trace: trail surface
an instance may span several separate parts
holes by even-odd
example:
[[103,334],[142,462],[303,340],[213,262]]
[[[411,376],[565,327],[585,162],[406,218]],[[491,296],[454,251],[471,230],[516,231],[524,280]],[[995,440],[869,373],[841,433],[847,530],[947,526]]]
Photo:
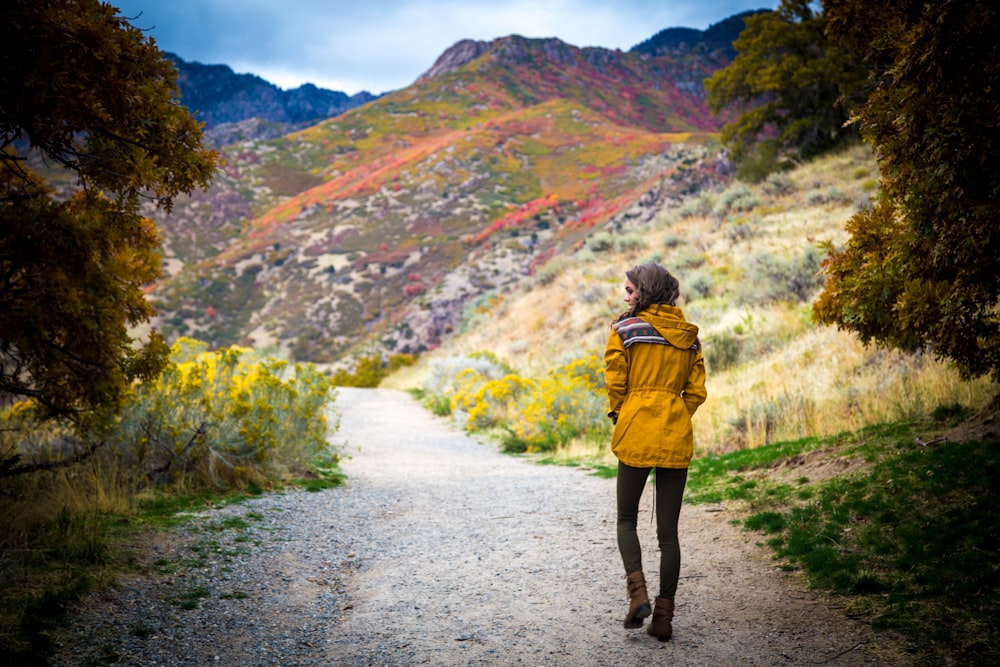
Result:
[[[681,516],[682,569],[672,641],[660,643],[641,630],[624,630],[625,584],[614,536],[614,483],[572,468],[539,465],[495,452],[429,414],[404,392],[343,388],[336,403],[343,419],[336,440],[345,441],[347,484],[334,490],[277,494],[201,514],[183,528],[137,547],[137,557],[151,567],[147,575],[125,578],[119,589],[90,600],[62,643],[55,664],[213,665],[889,665],[897,662],[892,644],[824,599],[802,589],[795,577],[781,572],[750,536],[729,523],[733,517],[718,507],[684,506]],[[658,557],[652,521],[639,521],[648,580],[655,595]],[[644,496],[641,518],[651,517],[651,488]]]

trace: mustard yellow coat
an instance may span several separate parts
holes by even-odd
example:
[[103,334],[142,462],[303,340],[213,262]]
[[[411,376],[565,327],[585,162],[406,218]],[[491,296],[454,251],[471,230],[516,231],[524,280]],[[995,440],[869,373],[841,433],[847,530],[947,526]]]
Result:
[[687,468],[693,455],[693,433],[691,417],[708,396],[705,387],[706,374],[696,325],[686,322],[680,308],[661,304],[650,306],[631,318],[617,322],[612,326],[605,355],[606,369],[605,375],[610,407],[609,415],[615,422],[611,448],[618,459],[627,465],[635,467]]

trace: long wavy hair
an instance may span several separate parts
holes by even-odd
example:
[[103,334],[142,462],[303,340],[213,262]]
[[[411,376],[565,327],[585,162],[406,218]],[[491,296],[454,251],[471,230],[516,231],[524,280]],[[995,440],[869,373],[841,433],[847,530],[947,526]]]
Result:
[[632,317],[651,305],[660,304],[675,306],[679,295],[679,281],[664,267],[655,263],[649,263],[636,266],[626,272],[626,277],[634,285],[638,297],[631,308],[623,314],[623,317]]

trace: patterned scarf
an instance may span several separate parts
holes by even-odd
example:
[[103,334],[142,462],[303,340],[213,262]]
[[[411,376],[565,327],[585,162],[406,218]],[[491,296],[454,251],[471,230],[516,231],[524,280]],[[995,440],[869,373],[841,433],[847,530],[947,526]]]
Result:
[[[614,323],[613,327],[620,336],[626,349],[635,343],[640,342],[667,345],[671,344],[652,325],[638,317],[631,317]],[[695,352],[700,351],[700,343],[697,339],[689,349]]]

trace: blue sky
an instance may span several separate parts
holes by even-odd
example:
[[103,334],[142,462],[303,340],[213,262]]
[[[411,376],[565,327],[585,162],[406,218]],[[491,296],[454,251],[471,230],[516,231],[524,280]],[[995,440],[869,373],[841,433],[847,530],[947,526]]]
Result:
[[407,86],[432,66],[439,55],[460,39],[488,40],[512,34],[528,37],[556,37],[577,47],[594,46],[626,50],[667,27],[704,28],[743,10],[776,7],[780,0],[355,0],[346,3],[342,0],[109,0],[134,26],[146,30],[159,47],[189,61],[228,65],[238,72],[251,72],[286,89],[307,83],[352,94],[365,90],[377,94]]

